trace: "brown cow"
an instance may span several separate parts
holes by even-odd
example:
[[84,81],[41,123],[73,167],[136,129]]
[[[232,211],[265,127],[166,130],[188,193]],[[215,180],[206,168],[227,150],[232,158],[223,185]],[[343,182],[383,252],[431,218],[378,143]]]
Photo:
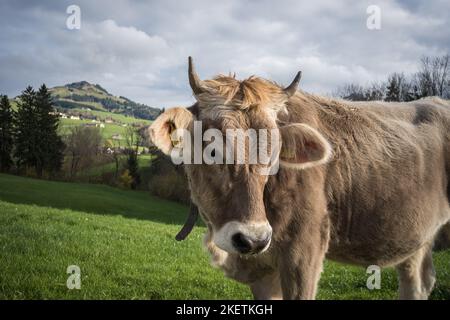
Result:
[[439,229],[450,221],[450,103],[438,98],[429,98],[407,103],[393,103],[373,102],[355,103],[319,97],[297,90],[300,75],[285,89],[272,82],[254,76],[240,82],[231,76],[218,76],[211,80],[201,81],[195,72],[190,58],[189,79],[197,103],[189,108],[172,108],[162,114],[150,128],[150,136],[155,145],[168,154],[173,150],[172,130],[183,128],[192,131],[194,120],[201,120],[203,129],[216,128],[223,132],[231,128],[250,129],[278,129],[281,137],[280,168],[276,175],[259,175],[262,164],[185,164],[192,199],[208,228],[204,243],[212,256],[213,264],[222,268],[227,276],[250,286],[255,298],[314,299],[325,257],[342,262],[360,265],[395,266],[398,272],[400,299],[427,299],[436,281],[432,258],[433,241]]

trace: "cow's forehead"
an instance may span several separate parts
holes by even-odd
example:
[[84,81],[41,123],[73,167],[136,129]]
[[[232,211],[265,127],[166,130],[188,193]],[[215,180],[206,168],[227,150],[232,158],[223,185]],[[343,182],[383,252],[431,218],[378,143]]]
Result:
[[210,119],[214,120],[221,119],[234,119],[234,122],[242,123],[246,118],[255,119],[259,119],[268,117],[274,119],[278,111],[284,109],[287,98],[282,88],[276,84],[267,80],[256,77],[251,77],[241,81],[229,76],[217,76],[215,79],[203,81],[205,91],[196,95],[199,114],[200,119]]
[[199,120],[203,122],[206,126],[210,127],[214,127],[220,129],[229,129],[248,128],[250,123],[249,114],[246,113],[239,110],[232,109],[228,107],[222,106],[218,106],[215,108],[205,108],[200,110],[199,116]]
[[272,113],[268,110],[263,108],[256,108],[244,111],[235,109],[216,107],[218,108],[205,109],[200,111],[198,118],[202,123],[204,129],[215,128],[224,131],[228,129],[268,129],[275,128],[277,118],[276,113]]

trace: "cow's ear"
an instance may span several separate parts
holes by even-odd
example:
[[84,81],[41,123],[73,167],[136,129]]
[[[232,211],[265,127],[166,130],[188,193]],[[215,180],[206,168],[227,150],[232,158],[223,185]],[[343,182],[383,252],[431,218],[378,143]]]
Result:
[[169,155],[174,146],[178,143],[174,137],[175,131],[179,129],[185,129],[189,130],[194,120],[193,113],[186,108],[182,107],[175,107],[167,110],[158,117],[148,129],[151,142],[163,152],[167,155]]
[[279,128],[282,142],[280,154],[280,166],[296,169],[304,169],[323,164],[329,160],[332,154],[332,150],[331,146],[324,136],[315,129],[303,123],[294,123]]

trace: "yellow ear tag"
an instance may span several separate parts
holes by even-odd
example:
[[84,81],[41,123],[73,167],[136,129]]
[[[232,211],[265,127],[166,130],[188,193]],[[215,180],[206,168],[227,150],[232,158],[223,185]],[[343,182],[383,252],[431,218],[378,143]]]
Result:
[[176,127],[174,123],[172,122],[170,122],[168,123],[169,127],[169,134],[171,138],[172,147],[176,147],[181,144],[181,139],[173,140],[172,139],[172,134],[176,129]]
[[295,151],[291,150],[290,150],[284,149],[286,150],[283,150],[280,154],[281,157],[287,159],[294,159],[295,157]]

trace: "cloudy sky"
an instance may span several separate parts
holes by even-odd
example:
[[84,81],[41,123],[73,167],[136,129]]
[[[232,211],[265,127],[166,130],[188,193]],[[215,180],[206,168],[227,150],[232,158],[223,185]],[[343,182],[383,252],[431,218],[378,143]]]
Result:
[[[126,96],[136,101],[158,107],[186,104],[193,102],[187,79],[187,56],[192,54],[201,78],[208,78],[220,73],[236,72],[238,79],[255,74],[285,84],[289,83],[298,70],[303,70],[302,88],[317,93],[330,93],[343,83],[354,82],[364,84],[383,79],[392,71],[414,72],[421,55],[439,55],[450,52],[450,0],[419,1],[415,0],[379,1],[375,0],[311,1],[290,0],[210,1],[206,0],[152,1],[125,0],[111,1],[35,1],[1,0],[0,8],[0,92],[14,97],[29,84],[36,86],[44,82],[50,87],[82,80],[100,84],[113,94]],[[81,10],[81,29],[69,30],[66,26],[67,6],[77,4]],[[366,12],[368,5],[378,5],[381,15],[381,30],[368,30],[366,23],[369,16]]]

